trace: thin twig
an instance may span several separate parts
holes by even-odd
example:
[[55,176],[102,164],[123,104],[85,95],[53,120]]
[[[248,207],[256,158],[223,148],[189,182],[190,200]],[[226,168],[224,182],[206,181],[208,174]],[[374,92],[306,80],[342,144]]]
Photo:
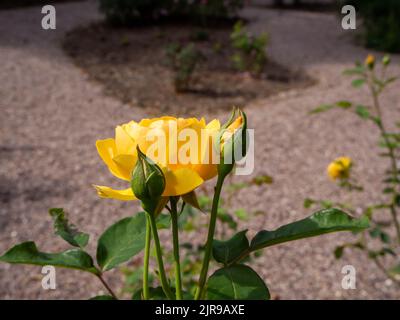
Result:
[[98,274],[97,275],[98,279],[100,280],[103,285],[114,299],[118,300],[117,296],[115,294],[108,284],[106,282],[102,276],[102,274],[100,273]]

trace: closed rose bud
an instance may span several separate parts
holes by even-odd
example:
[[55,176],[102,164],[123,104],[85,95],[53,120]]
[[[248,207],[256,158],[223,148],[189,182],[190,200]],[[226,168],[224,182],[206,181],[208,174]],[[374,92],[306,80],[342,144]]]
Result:
[[136,197],[140,200],[148,200],[155,199],[159,198],[162,194],[165,188],[165,178],[163,173],[161,169],[153,161],[140,151],[140,147],[137,147],[138,160],[134,169],[132,173],[131,186],[133,192]]
[[[166,182],[162,170],[153,161],[140,151],[139,147],[137,147],[138,161],[137,159],[136,165],[132,173],[131,188],[135,197],[141,200],[144,210],[149,213],[153,213],[157,215],[165,204],[165,203],[162,199],[162,194],[164,191]],[[160,208],[160,203],[164,204]]]
[[390,56],[389,55],[385,55],[382,60],[382,64],[385,66],[388,66],[390,64],[391,60]]
[[365,60],[365,64],[368,68],[372,70],[374,68],[375,62],[375,56],[370,54],[369,54]]
[[[234,166],[235,162],[239,161],[246,155],[247,149],[247,119],[245,113],[240,110],[235,109],[232,114],[230,119],[222,128],[220,135],[220,146],[221,153],[220,162],[218,166],[218,174],[224,177],[229,174],[232,170]],[[235,119],[236,113],[238,115]]]

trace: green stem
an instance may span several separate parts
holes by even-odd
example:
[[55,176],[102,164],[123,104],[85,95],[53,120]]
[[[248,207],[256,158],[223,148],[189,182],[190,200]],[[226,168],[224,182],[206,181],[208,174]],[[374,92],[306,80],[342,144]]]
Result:
[[171,204],[171,217],[172,223],[173,245],[173,250],[175,269],[175,277],[176,295],[176,299],[178,300],[182,300],[182,292],[181,269],[180,264],[179,247],[178,226],[178,222],[177,203],[175,198],[171,198],[170,200]]
[[145,247],[143,267],[143,296],[144,300],[149,300],[150,296],[149,291],[149,259],[150,255],[151,233],[151,222],[149,216],[150,215],[146,215],[147,220],[146,223],[146,228]]
[[[389,140],[387,135],[387,131],[385,127],[383,122],[382,113],[379,101],[379,93],[375,89],[373,83],[373,79],[369,78],[369,88],[372,94],[374,107],[378,118],[377,124],[385,143],[387,146],[389,154],[391,164],[391,168],[394,180],[394,183],[398,183],[399,179],[398,178],[398,169],[394,149]],[[396,200],[398,193],[396,190],[395,196],[394,194],[390,208],[393,222],[395,226],[397,238],[398,243],[400,243],[400,224],[397,215],[396,204]],[[371,77],[374,77],[373,73]]]
[[[397,215],[395,207],[395,204],[392,204],[390,207],[392,218],[393,219],[396,231],[397,237],[398,242],[400,243],[400,224]],[[396,201],[395,199],[394,201]]]
[[156,223],[156,221],[154,215],[148,213],[150,220],[152,232],[156,250],[156,253],[159,270],[160,278],[162,287],[164,292],[168,299],[172,300],[176,299],[175,298],[170,288],[165,272],[162,255],[162,252],[160,244],[160,240],[158,234]]
[[213,200],[209,226],[207,240],[205,248],[205,253],[204,257],[198,285],[197,292],[196,290],[195,300],[198,300],[202,298],[205,284],[207,279],[207,275],[212,251],[213,240],[215,231],[219,200],[223,184],[224,178],[218,174],[218,179],[216,185]]

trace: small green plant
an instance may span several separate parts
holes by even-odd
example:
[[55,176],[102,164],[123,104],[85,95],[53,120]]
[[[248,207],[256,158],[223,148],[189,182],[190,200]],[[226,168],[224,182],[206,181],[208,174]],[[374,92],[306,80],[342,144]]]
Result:
[[[356,207],[350,203],[335,202],[328,200],[305,199],[304,207],[318,206],[324,208],[338,207],[349,212],[354,215],[361,211],[364,216],[368,217],[371,223],[371,228],[360,233],[355,241],[343,244],[337,247],[334,252],[336,258],[341,258],[345,250],[355,249],[364,251],[368,256],[386,276],[399,284],[400,264],[388,267],[384,264],[391,260],[398,261],[399,257],[396,252],[400,247],[400,226],[398,214],[400,206],[400,180],[398,162],[400,155],[400,133],[396,131],[389,131],[387,124],[382,117],[384,110],[381,104],[381,95],[387,87],[400,77],[387,74],[391,61],[389,56],[384,56],[378,67],[374,56],[369,55],[363,64],[357,63],[355,67],[344,71],[345,75],[355,76],[351,86],[356,88],[367,87],[372,101],[372,105],[364,105],[345,100],[339,101],[333,104],[323,104],[310,112],[314,114],[333,109],[339,109],[356,114],[362,121],[368,121],[376,126],[380,133],[378,145],[384,150],[378,154],[386,160],[388,167],[382,175],[385,186],[382,192],[382,200],[377,203],[366,203],[361,206]],[[332,162],[327,169],[328,175],[334,180],[339,181],[338,186],[349,192],[356,191],[363,191],[362,187],[351,178],[351,159],[347,157],[341,157]],[[385,212],[390,216],[390,220],[383,219]],[[394,127],[400,127],[397,122]]]
[[255,75],[260,75],[263,71],[267,60],[266,51],[266,47],[268,43],[268,35],[264,33],[258,36],[251,35],[246,32],[243,27],[243,22],[239,21],[234,25],[231,35],[231,39],[232,47],[236,50],[232,57],[234,67],[241,71],[248,71]]
[[166,52],[167,63],[174,72],[173,81],[176,92],[183,92],[188,91],[193,72],[200,61],[204,59],[204,57],[198,49],[191,43],[185,46],[177,44],[172,44],[167,47]]

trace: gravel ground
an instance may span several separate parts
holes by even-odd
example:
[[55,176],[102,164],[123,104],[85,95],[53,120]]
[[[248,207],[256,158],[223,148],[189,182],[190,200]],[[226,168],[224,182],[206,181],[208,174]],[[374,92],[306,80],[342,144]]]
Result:
[[[45,31],[40,28],[40,7],[4,11],[0,11],[0,101],[1,106],[0,133],[0,253],[19,241],[36,240],[40,248],[48,251],[68,248],[63,242],[52,235],[51,222],[46,213],[49,207],[62,206],[68,210],[72,221],[96,238],[112,220],[126,216],[135,211],[131,203],[99,200],[91,187],[91,183],[115,185],[115,180],[110,176],[98,157],[94,146],[94,140],[111,136],[115,125],[131,118],[139,119],[146,116],[144,111],[103,95],[100,86],[88,80],[84,72],[75,67],[60,47],[64,33],[71,29],[100,19],[93,2],[57,4],[57,31]],[[272,228],[305,216],[308,212],[302,208],[303,199],[307,197],[340,199],[347,198],[325,177],[325,168],[332,158],[341,155],[351,156],[356,161],[355,174],[366,187],[366,191],[356,197],[355,201],[361,204],[377,197],[381,173],[386,163],[376,156],[376,129],[352,116],[335,111],[312,117],[306,113],[317,104],[348,98],[367,103],[366,91],[350,89],[349,82],[341,76],[341,70],[367,54],[365,49],[352,45],[352,32],[340,30],[340,23],[334,15],[289,11],[272,11],[250,8],[242,13],[255,21],[249,26],[255,31],[268,31],[273,36],[268,54],[278,62],[291,67],[304,69],[319,82],[315,86],[299,91],[293,90],[267,99],[259,100],[247,107],[249,122],[256,130],[255,174],[268,173],[274,177],[274,184],[266,188],[252,187],[247,194],[240,194],[234,206],[265,210],[268,214],[242,227],[249,227],[253,232],[262,228]],[[362,254],[355,252],[336,262],[331,252],[336,245],[351,238],[350,234],[340,233],[301,241],[268,249],[255,268],[263,275],[271,290],[282,299],[399,299],[400,293]],[[86,298],[103,290],[100,284],[89,275],[69,270],[57,270],[57,290],[41,290],[41,276],[39,267],[0,264],[0,298],[9,299]],[[385,111],[385,118],[392,119],[399,116],[400,91],[397,83],[388,90],[383,103],[389,107]],[[353,264],[357,271],[357,289],[345,291],[341,287],[341,268],[347,264]],[[120,280],[119,272],[112,272],[107,277],[116,288]],[[399,57],[395,55],[394,60],[398,66]],[[89,250],[94,250],[94,240]]]

